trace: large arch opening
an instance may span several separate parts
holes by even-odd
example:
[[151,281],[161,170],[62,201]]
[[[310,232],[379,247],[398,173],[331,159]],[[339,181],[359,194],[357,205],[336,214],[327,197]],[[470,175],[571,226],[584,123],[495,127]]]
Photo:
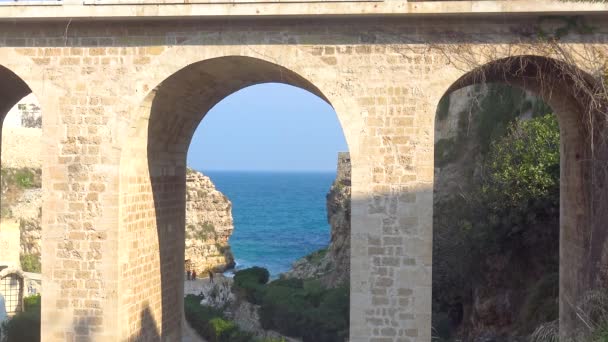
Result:
[[[552,206],[559,209],[559,279],[549,280],[559,283],[559,330],[562,338],[571,337],[583,333],[585,324],[581,319],[579,309],[587,296],[594,291],[605,287],[605,277],[602,273],[605,266],[606,234],[602,226],[607,214],[597,206],[604,196],[602,188],[606,180],[604,160],[606,155],[605,140],[605,121],[604,116],[605,104],[599,102],[596,95],[601,86],[591,76],[572,66],[549,58],[534,56],[517,56],[494,61],[468,73],[448,89],[437,110],[436,131],[442,125],[440,116],[448,112],[447,97],[456,91],[474,93],[484,90],[497,91],[504,95],[518,93],[518,103],[510,105],[520,112],[508,114],[514,118],[528,114],[528,118],[520,118],[503,130],[502,135],[521,135],[530,118],[541,113],[533,113],[535,109],[524,104],[543,102],[550,107],[542,110],[554,113],[559,127],[559,203]],[[453,149],[454,145],[448,146],[440,142],[436,147],[436,181],[440,184],[441,166],[437,164],[446,154],[446,148]],[[462,305],[453,309],[452,321],[471,315]],[[438,296],[437,280],[441,278],[434,266],[434,297]],[[491,130],[481,131],[477,123],[466,128],[476,129],[487,136]],[[480,163],[490,169],[504,161],[495,161],[494,164]],[[433,264],[438,266],[443,262],[436,253]],[[550,117],[545,117],[544,128],[551,126]],[[497,139],[497,144],[511,146],[508,141]],[[508,296],[503,296],[504,305],[525,305],[508,303]],[[485,169],[470,177],[483,177]],[[496,305],[485,303],[476,303],[479,307]],[[521,146],[520,151],[527,151],[531,146]],[[530,101],[531,96],[537,96],[539,100]],[[540,156],[538,162],[549,162]],[[496,122],[490,122],[488,127],[495,127]],[[434,232],[434,242],[439,237],[435,234],[442,232]],[[434,222],[440,222],[441,218],[435,217]],[[496,218],[504,221],[504,215]],[[523,226],[530,225],[525,219]],[[493,316],[494,321],[502,318]],[[543,173],[537,170],[531,174]]]
[[160,336],[174,341],[179,337],[182,323],[185,264],[184,249],[186,219],[185,214],[186,200],[187,154],[193,134],[204,116],[221,100],[241,89],[261,83],[282,83],[308,91],[329,103],[327,99],[317,87],[293,71],[273,63],[251,57],[229,56],[211,59],[192,64],[178,71],[164,81],[152,91],[140,109],[140,118],[133,130],[128,144],[123,152],[121,164],[121,203],[128,203],[121,215],[121,247],[129,251],[129,258],[120,263],[123,272],[137,271],[138,277],[124,283],[128,288],[121,300],[123,314],[128,318],[124,323],[124,337],[147,339]]
[[[0,65],[0,152],[0,247],[0,276],[2,284],[0,290],[0,318],[3,322],[3,336],[40,339],[41,250],[42,182],[42,160],[41,156],[42,130],[41,110],[38,100],[24,80],[7,68]],[[31,324],[26,332],[22,327],[26,320]]]

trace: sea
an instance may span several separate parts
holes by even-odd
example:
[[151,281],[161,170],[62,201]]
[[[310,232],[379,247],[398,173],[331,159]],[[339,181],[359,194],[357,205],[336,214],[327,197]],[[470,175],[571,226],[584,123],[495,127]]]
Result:
[[295,260],[327,246],[330,240],[330,227],[327,220],[326,205],[326,196],[335,177],[335,172],[260,172],[228,171],[201,171],[210,177],[216,188],[227,196],[232,203],[232,213],[234,221],[234,230],[229,242],[235,258],[236,264],[235,270],[258,266],[268,269],[273,279],[281,273],[288,271]]

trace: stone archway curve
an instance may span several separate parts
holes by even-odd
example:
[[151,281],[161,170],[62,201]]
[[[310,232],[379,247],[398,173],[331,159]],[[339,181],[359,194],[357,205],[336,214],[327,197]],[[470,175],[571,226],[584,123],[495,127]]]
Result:
[[[144,334],[152,332],[170,340],[179,340],[183,307],[183,274],[185,211],[185,186],[186,156],[191,138],[199,123],[213,106],[229,95],[245,87],[260,83],[277,82],[289,84],[306,90],[329,102],[328,98],[315,84],[288,68],[266,60],[247,56],[231,55],[194,62],[180,69],[154,87],[136,110],[128,139],[121,152],[120,179],[120,208],[119,255],[128,255],[119,266],[123,273],[138,275],[121,281],[122,287],[120,304],[124,338],[155,338]],[[151,319],[141,320],[142,311]],[[148,293],[145,297],[139,296],[141,292]]]
[[18,76],[12,71],[6,67],[0,65],[0,114],[3,119],[7,112],[20,100],[27,95],[32,92],[30,88],[23,79]]
[[[129,119],[131,123],[147,118],[154,92],[163,82],[185,70],[206,61],[226,57],[245,57],[274,64],[300,76],[310,82],[323,96],[319,96],[334,108],[343,130],[352,155],[356,146],[357,138],[356,134],[363,126],[362,122],[355,121],[349,113],[358,108],[355,96],[344,96],[345,90],[341,80],[344,76],[334,65],[330,65],[319,56],[312,54],[312,49],[302,46],[279,46],[274,45],[238,46],[202,46],[195,52],[190,48],[182,46],[169,47],[153,59],[145,68],[145,72],[139,73],[134,80],[134,85],[137,96],[133,97]],[[133,130],[133,124],[130,124],[131,130],[123,138],[131,137],[135,134]],[[126,140],[118,142],[117,147],[125,146]],[[280,82],[279,78],[270,82]]]

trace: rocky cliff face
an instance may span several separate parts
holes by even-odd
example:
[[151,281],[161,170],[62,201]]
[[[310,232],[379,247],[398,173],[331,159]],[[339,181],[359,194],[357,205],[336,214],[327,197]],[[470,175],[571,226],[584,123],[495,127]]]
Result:
[[314,253],[296,261],[291,270],[284,275],[285,277],[306,278],[318,278],[325,286],[334,287],[350,281],[350,247],[351,187],[351,172],[350,157],[348,153],[339,153],[338,160],[337,176],[329,191],[326,204],[328,221],[331,227],[331,239],[328,248]]
[[185,251],[186,267],[200,274],[209,270],[220,272],[234,266],[234,259],[227,241],[233,232],[233,220],[231,211],[232,205],[228,198],[216,189],[214,185],[208,177],[199,172],[189,169],[187,174],[186,221],[186,232]]

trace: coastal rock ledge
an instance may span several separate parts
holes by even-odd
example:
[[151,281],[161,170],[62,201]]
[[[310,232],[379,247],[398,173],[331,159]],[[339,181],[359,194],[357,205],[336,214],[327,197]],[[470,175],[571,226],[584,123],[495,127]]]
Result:
[[185,250],[186,268],[193,270],[202,275],[209,270],[221,272],[234,267],[234,258],[229,245],[228,240],[233,231],[232,205],[229,199],[217,189],[208,177],[199,172],[189,168],[186,177],[186,211]]
[[351,209],[351,169],[350,156],[348,152],[340,152],[338,158],[337,175],[326,197],[327,218],[331,228],[331,240],[329,246],[304,257],[294,262],[291,270],[283,274],[282,277],[307,279],[312,278],[319,279],[326,287],[336,287],[350,282],[350,239],[351,231],[350,227]]

